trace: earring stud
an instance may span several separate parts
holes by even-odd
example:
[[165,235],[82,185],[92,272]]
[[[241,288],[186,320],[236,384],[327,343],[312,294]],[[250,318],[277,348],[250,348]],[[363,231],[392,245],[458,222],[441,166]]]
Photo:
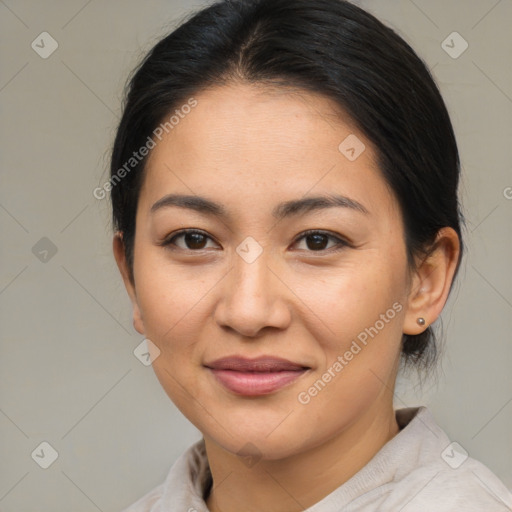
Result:
[[417,320],[417,322],[420,326],[424,326],[426,323],[425,319],[423,317],[419,317]]

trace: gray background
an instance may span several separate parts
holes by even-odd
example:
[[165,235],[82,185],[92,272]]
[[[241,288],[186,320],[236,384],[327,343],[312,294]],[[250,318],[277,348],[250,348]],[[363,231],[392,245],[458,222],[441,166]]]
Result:
[[[1,251],[0,296],[1,353],[0,358],[0,510],[5,512],[46,511],[118,511],[163,481],[172,462],[201,435],[169,401],[150,368],[143,365],[132,352],[143,339],[132,328],[130,306],[112,257],[108,201],[95,199],[91,191],[106,180],[109,150],[119,116],[122,88],[129,72],[147,50],[191,9],[205,3],[173,0],[49,1],[0,0],[1,62],[0,90],[2,142],[0,204]],[[356,2],[396,29],[420,54],[434,73],[450,111],[460,146],[464,174],[461,191],[467,218],[466,242],[469,252],[442,322],[448,342],[438,378],[419,387],[415,379],[401,379],[396,393],[396,407],[427,404],[447,433],[473,456],[486,464],[512,489],[512,310],[512,171],[511,0],[448,1],[444,0],[369,0]],[[47,469],[42,469],[30,455],[45,440],[58,452],[58,459]],[[60,46],[45,60],[30,45],[43,30],[49,32]],[[440,44],[455,30],[470,44],[458,58],[452,58]]]

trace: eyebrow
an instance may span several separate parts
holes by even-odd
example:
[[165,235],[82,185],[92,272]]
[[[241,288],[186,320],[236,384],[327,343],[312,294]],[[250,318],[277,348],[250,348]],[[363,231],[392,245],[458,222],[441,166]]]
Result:
[[[348,208],[367,215],[370,212],[359,202],[342,195],[330,194],[331,195],[309,197],[296,200],[292,200],[280,203],[273,209],[272,214],[278,220],[293,216],[334,207]],[[164,208],[173,207],[179,207],[193,210],[203,214],[227,219],[229,215],[226,209],[222,205],[204,197],[193,195],[169,194],[160,199],[152,205],[150,212],[153,213]]]

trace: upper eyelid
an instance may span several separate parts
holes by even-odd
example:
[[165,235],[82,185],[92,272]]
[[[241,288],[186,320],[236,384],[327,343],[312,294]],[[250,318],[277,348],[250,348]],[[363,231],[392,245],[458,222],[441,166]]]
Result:
[[164,239],[162,243],[165,244],[178,237],[183,236],[190,233],[197,233],[207,237],[208,238],[216,243],[218,243],[213,237],[206,232],[199,229],[193,228],[187,228],[189,229],[178,230],[178,232],[172,234],[172,236],[169,236]]
[[200,252],[201,250],[184,249],[178,246],[172,241],[180,237],[190,233],[197,233],[202,235],[206,237],[218,245],[220,245],[212,236],[202,230],[195,228],[189,228],[187,229],[183,229],[176,232],[172,233],[157,244],[165,248],[172,245],[184,251],[196,252]]

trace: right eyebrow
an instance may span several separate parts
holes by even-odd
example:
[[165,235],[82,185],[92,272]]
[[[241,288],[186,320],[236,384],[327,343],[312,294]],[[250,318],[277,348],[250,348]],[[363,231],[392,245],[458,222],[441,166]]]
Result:
[[200,196],[175,194],[170,194],[163,197],[153,204],[150,210],[151,214],[160,209],[175,206],[190,209],[208,215],[227,218],[228,216],[227,212],[223,206],[209,199]]

